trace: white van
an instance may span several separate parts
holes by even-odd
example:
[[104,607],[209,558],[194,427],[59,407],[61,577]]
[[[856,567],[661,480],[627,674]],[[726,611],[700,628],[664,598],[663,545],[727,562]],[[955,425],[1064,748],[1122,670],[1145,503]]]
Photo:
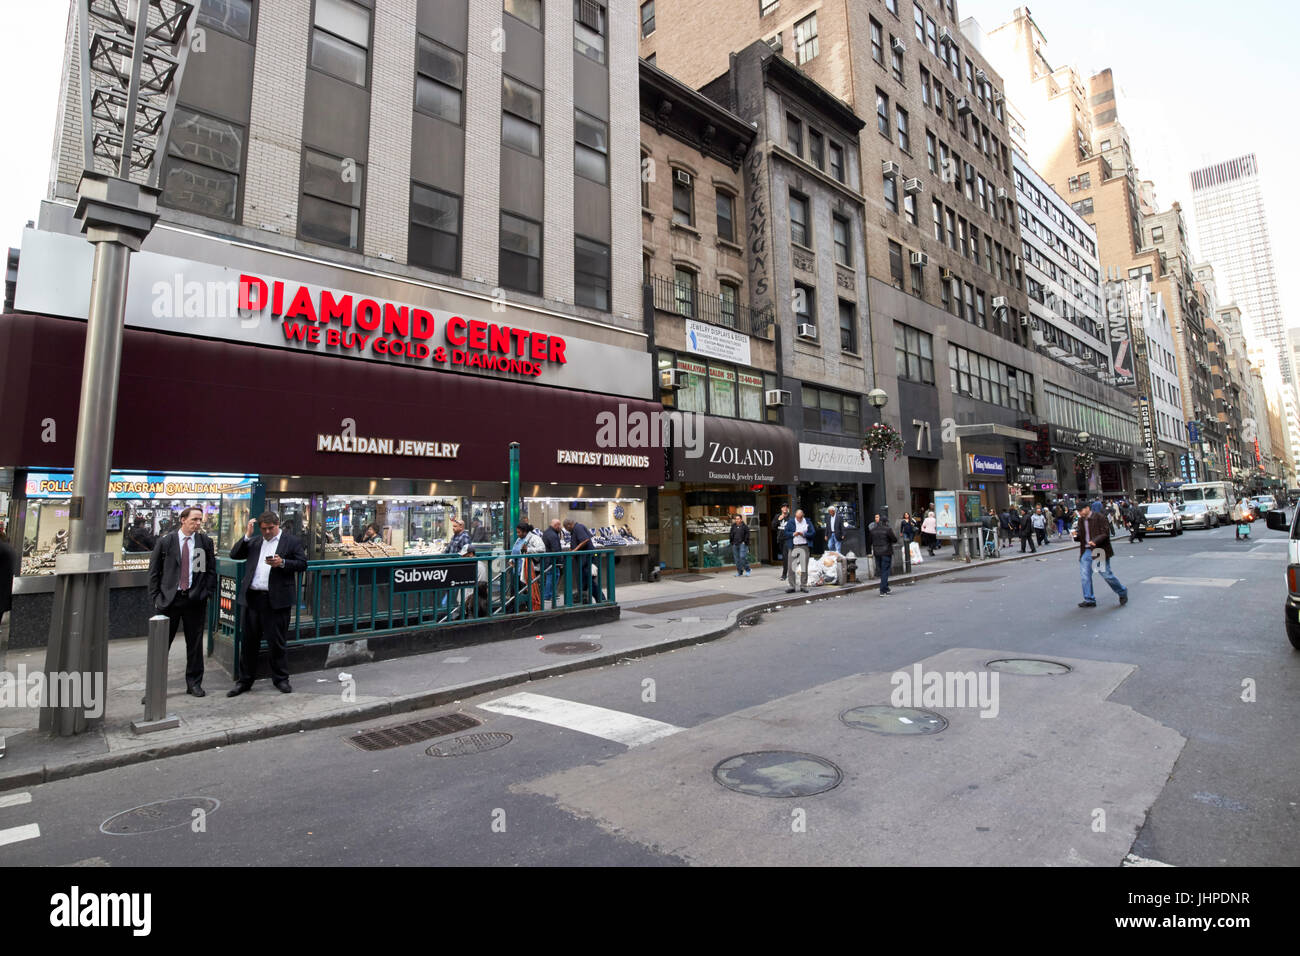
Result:
[[1217,523],[1221,525],[1229,523],[1232,511],[1236,504],[1232,483],[1219,481],[1182,484],[1178,491],[1184,503],[1204,501],[1208,510],[1215,515]]
[[1285,625],[1288,638],[1293,647],[1300,651],[1300,520],[1300,508],[1297,508],[1292,521],[1287,523],[1285,511],[1277,510],[1269,510],[1265,516],[1266,525],[1270,530],[1288,531],[1288,559],[1286,574],[1287,597],[1285,603]]

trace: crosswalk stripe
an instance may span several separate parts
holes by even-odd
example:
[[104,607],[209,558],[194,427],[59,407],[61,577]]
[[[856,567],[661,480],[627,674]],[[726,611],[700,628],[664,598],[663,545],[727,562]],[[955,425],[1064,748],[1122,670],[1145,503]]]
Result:
[[31,803],[31,793],[24,792],[10,795],[0,795],[0,809],[8,807],[21,805]]
[[41,837],[39,827],[35,823],[21,826],[0,830],[0,847],[10,844]]
[[1173,865],[1145,858],[1129,853],[1122,862],[1121,866],[1126,867],[1173,867]]
[[621,743],[630,748],[677,733],[685,729],[663,722],[604,708],[526,692],[501,697],[478,706],[483,710],[542,722]]
[[1239,579],[1234,578],[1228,579],[1222,578],[1155,576],[1142,581],[1143,584],[1183,585],[1220,588],[1231,588]]

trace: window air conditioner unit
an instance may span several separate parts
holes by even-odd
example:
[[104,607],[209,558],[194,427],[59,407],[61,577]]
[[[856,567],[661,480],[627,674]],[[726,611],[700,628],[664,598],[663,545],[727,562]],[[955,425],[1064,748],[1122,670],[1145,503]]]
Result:
[[673,368],[660,370],[660,384],[662,390],[669,391],[674,391],[679,390],[685,386],[687,373],[683,370]]
[[1032,331],[1032,341],[1035,346],[1041,346],[1045,345],[1045,337],[1043,332],[1038,330]]
[[770,408],[784,406],[788,406],[792,404],[791,392],[787,390],[765,390],[765,405]]
[[961,97],[957,102],[957,107],[959,115],[966,115],[972,113],[972,107],[968,97]]
[[684,170],[678,169],[674,171],[676,180],[676,181],[684,185],[689,186],[693,184],[693,178],[691,174]]
[[986,83],[988,79],[986,72],[981,69],[976,69],[974,75],[975,79],[980,83]]
[[900,167],[898,163],[888,160],[882,161],[882,173],[885,178],[896,179],[900,172]]
[[1014,271],[1022,271],[1023,262],[1020,256],[1014,256]]
[[922,181],[918,178],[910,178],[905,180],[904,188],[904,192],[908,194],[914,194],[922,192]]
[[914,252],[916,251],[910,253],[910,261],[912,265],[914,265],[923,267],[928,265],[928,255],[923,252]]
[[952,281],[955,277],[951,271],[947,269],[943,269],[941,272],[941,279],[944,281]]
[[1004,94],[999,90],[994,89],[993,94],[993,98],[996,103],[1000,103],[1004,101]]
[[1007,200],[1009,196],[1008,190],[1004,187],[997,187],[996,196],[998,200]]
[[767,43],[772,50],[780,55],[783,51],[782,33],[779,33],[767,40]]
[[817,340],[817,328],[814,324],[803,323],[798,325],[797,329],[797,333],[799,337],[812,340]]
[[906,45],[903,39],[895,36],[892,40],[892,48],[896,53],[905,53]]
[[1024,327],[1029,327],[1031,324],[1031,316],[1027,314],[1022,314],[1020,318],[1020,324]]
[[991,299],[991,305],[994,310],[1003,309],[1004,311],[1007,307],[1007,299],[1003,296],[996,296]]
[[939,42],[942,44],[952,45],[955,41],[948,27],[945,26],[940,28],[939,33]]

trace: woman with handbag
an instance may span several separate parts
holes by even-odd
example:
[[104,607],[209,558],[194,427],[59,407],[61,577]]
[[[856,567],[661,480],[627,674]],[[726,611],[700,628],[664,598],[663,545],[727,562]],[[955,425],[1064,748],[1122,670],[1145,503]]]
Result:
[[928,549],[930,556],[934,555],[937,542],[937,524],[934,511],[929,511],[921,524],[921,529],[922,545]]

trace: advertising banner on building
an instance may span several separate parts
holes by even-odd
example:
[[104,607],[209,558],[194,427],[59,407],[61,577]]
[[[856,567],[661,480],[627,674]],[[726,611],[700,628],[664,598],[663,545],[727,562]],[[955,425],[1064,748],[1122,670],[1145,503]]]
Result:
[[750,345],[750,337],[746,334],[727,328],[688,319],[685,323],[687,351],[694,354],[734,362],[741,365],[752,365]]
[[956,492],[948,491],[946,492],[936,492],[935,500],[936,533],[940,536],[956,536],[958,527],[959,517]]
[[1132,330],[1125,297],[1107,295],[1107,329],[1115,386],[1134,385],[1136,376],[1133,353]]

